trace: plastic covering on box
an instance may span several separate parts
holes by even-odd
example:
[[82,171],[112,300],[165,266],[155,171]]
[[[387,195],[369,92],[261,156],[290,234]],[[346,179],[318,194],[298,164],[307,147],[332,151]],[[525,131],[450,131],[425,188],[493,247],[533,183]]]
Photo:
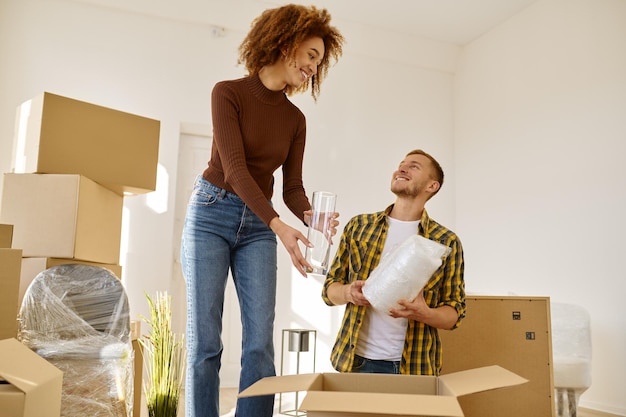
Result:
[[53,267],[42,272],[33,280],[25,294],[19,314],[19,324],[18,339],[64,372],[61,411],[63,417],[132,417],[133,395],[133,354],[130,333],[129,305],[125,291],[119,279],[110,271],[104,268],[89,265],[67,264]]
[[418,235],[412,235],[390,253],[383,258],[368,278],[363,288],[363,294],[374,308],[386,311],[390,308],[401,308],[396,302],[401,299],[413,300],[425,285],[436,270],[441,266],[443,258],[449,254],[451,249],[439,243]]
[[589,314],[583,307],[571,304],[552,302],[551,307],[552,341],[554,380],[558,416],[575,416],[578,402],[580,395],[591,386],[591,360],[592,356],[591,343],[590,320]]

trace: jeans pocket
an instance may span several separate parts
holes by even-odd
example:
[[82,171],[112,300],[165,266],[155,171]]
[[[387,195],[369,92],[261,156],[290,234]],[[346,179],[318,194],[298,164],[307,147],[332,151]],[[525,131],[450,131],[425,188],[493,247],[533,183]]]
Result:
[[366,359],[360,356],[356,355],[355,354],[351,371],[354,372],[358,372],[365,366],[366,360]]
[[189,204],[197,206],[209,206],[215,203],[218,199],[218,194],[214,192],[200,188],[195,188],[192,193],[190,197]]

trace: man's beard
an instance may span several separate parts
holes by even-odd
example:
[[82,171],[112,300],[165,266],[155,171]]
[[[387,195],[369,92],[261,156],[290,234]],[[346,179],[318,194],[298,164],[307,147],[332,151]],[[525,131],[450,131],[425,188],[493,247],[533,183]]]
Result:
[[392,193],[398,197],[414,197],[418,196],[420,192],[420,188],[419,186],[413,187],[398,187],[401,189],[395,189],[392,185],[391,189]]

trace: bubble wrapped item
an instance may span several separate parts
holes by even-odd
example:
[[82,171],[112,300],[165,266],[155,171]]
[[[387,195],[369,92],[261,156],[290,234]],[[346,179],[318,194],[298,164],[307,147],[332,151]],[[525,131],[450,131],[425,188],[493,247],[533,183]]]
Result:
[[373,307],[382,311],[386,311],[390,308],[401,308],[396,302],[401,299],[413,300],[423,288],[433,274],[442,265],[442,260],[450,253],[451,249],[441,244],[418,235],[413,235],[406,240],[381,260],[379,264],[369,276],[363,288],[363,293]]
[[554,380],[557,416],[576,416],[579,397],[591,386],[591,365],[592,351],[589,313],[582,307],[572,304],[552,302],[551,307],[552,341]]
[[53,267],[41,272],[30,285],[25,294],[18,317],[19,321],[18,339],[34,351],[64,372],[61,405],[61,417],[131,417],[133,404],[134,357],[130,333],[130,320],[128,300],[120,280],[110,271],[104,268],[90,265],[67,264]]

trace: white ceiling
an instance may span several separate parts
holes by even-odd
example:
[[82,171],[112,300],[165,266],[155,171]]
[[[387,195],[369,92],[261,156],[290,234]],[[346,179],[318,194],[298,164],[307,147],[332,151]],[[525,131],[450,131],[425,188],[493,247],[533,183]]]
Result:
[[[333,23],[339,27],[342,21],[382,30],[423,37],[434,40],[461,45],[470,42],[527,7],[538,0],[322,0],[308,1],[292,0],[291,3],[313,4],[321,8],[327,8],[333,17]],[[110,7],[129,10],[141,13],[189,21],[211,24],[229,29],[245,30],[249,28],[251,20],[266,8],[276,7],[291,1],[261,0],[75,0]]]

